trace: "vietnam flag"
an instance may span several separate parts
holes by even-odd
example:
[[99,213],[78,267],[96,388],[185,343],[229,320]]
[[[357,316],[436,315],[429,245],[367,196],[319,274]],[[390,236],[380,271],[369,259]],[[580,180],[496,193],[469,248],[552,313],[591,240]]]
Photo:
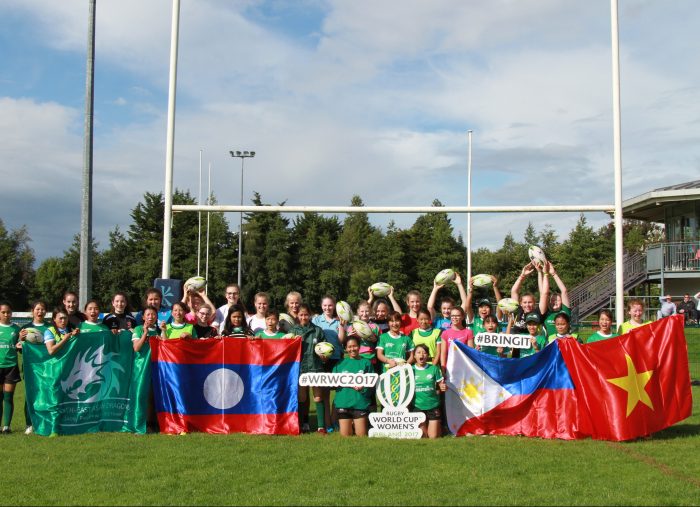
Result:
[[301,346],[301,339],[253,340],[231,338],[199,340],[185,339],[157,340],[151,338],[153,386],[156,410],[161,431],[167,433],[198,431],[212,433],[229,433],[240,432],[264,434],[299,434],[297,395]]
[[676,315],[636,328],[621,336],[581,346],[574,340],[558,340],[560,349],[576,388],[579,419],[579,430],[595,439],[622,441],[649,435],[672,425],[690,416],[692,405],[687,346],[683,329],[683,315]]

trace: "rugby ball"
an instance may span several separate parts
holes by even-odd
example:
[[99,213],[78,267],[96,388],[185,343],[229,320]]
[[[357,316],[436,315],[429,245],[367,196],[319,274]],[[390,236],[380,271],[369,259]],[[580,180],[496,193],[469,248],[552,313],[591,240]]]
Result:
[[497,306],[501,311],[508,313],[512,313],[518,309],[519,305],[518,301],[512,298],[504,298],[498,301]]
[[279,313],[279,319],[278,326],[281,332],[288,332],[296,323],[290,315],[286,313]]
[[384,282],[378,282],[370,286],[370,290],[374,296],[380,297],[384,297],[388,295],[392,289],[391,285]]
[[375,336],[371,328],[367,322],[359,320],[352,321],[352,326],[355,332],[360,338],[365,339],[369,339]]
[[333,354],[334,350],[334,345],[328,342],[325,341],[317,343],[314,347],[314,351],[319,357],[323,357],[328,358]]
[[34,328],[27,328],[26,330],[27,332],[25,338],[26,341],[30,343],[38,344],[43,342],[43,337],[40,331]]
[[351,306],[346,302],[341,300],[337,302],[336,307],[336,312],[339,318],[344,321],[349,322],[353,320],[353,314]]
[[545,255],[543,251],[539,246],[535,245],[530,245],[528,251],[528,255],[531,261],[535,264],[542,266],[547,260]]
[[472,277],[472,283],[474,287],[488,287],[492,285],[492,280],[489,274],[477,274]]
[[189,289],[194,291],[198,291],[206,285],[206,281],[204,277],[199,276],[195,276],[190,278],[185,281],[184,286],[185,292]]
[[397,365],[398,366],[400,366],[406,363],[406,360],[403,358],[393,358]]
[[444,269],[437,274],[434,279],[435,283],[439,285],[443,285],[450,281],[453,281],[455,278],[455,274],[454,270],[447,268],[449,269]]

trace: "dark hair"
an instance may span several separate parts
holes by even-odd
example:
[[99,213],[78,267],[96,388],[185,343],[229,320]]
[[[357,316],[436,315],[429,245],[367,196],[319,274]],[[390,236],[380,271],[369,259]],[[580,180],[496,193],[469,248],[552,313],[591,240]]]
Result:
[[151,310],[155,312],[157,317],[159,311],[156,307],[152,305],[149,305],[144,308],[143,312],[144,314],[147,310]]
[[430,356],[430,351],[427,345],[426,345],[422,343],[417,345],[416,345],[414,349],[414,353],[418,348],[421,348],[425,350],[425,351],[428,355],[429,358]]
[[63,293],[62,300],[66,298],[67,296],[72,295],[78,298],[78,294],[75,292],[71,290],[68,290]]
[[97,306],[99,310],[100,306],[99,302],[95,299],[90,299],[90,300],[86,302],[84,306],[84,310],[86,310],[88,305],[93,304],[97,305]]
[[4,301],[0,301],[0,307],[3,306],[8,306],[8,309],[9,307],[11,312],[12,310],[12,308],[9,302],[2,300]]
[[305,310],[310,314],[312,313],[309,305],[305,303],[300,303],[298,312],[301,312],[301,310]]
[[47,305],[45,301],[41,300],[36,300],[32,302],[30,308],[31,310],[29,311],[33,311],[36,306],[40,304],[44,307],[45,310],[47,310]]
[[400,313],[396,311],[390,311],[387,317],[387,322],[396,321],[397,321],[401,322],[402,318],[401,313]]
[[600,311],[598,316],[599,318],[604,315],[607,316],[612,322],[614,319],[611,311],[607,309],[604,309]]
[[360,338],[354,335],[351,336],[348,336],[346,337],[344,346],[346,349],[348,345],[351,340],[356,342],[358,346],[360,343]]
[[452,297],[448,296],[444,297],[443,297],[440,302],[440,306],[445,303],[447,302],[454,306],[455,305],[455,301]]
[[186,315],[190,310],[187,304],[183,302],[179,301],[178,301],[174,303],[173,304],[171,308],[174,308],[175,306],[179,306],[183,311]]
[[417,313],[417,317],[421,315],[421,314],[425,314],[426,315],[432,320],[432,316],[428,308],[423,306],[423,307],[420,308]]
[[491,322],[492,321],[497,325],[499,324],[498,320],[496,316],[492,314],[490,314],[483,318],[483,321],[484,325],[487,321]]
[[242,315],[242,323],[241,327],[243,330],[244,334],[249,335],[253,334],[247,323],[246,314],[242,305],[236,304],[230,307],[228,311],[222,332],[222,335],[229,335],[233,331],[233,327],[231,323],[231,315],[236,312],[240,312]]
[[[119,291],[114,293],[111,299],[112,302],[116,296],[123,296],[125,300],[125,304],[126,303],[124,312],[129,314],[130,310],[130,306],[128,296],[123,292]],[[111,309],[114,309],[113,305]]]
[[279,318],[279,311],[273,308],[269,308],[266,312],[265,314],[265,318],[269,317],[270,316],[275,316],[278,320]]
[[[58,306],[53,309],[52,314],[51,323],[50,327],[52,327],[55,331],[58,335],[58,327],[55,320],[57,314],[62,313],[68,317],[68,313],[63,306]],[[67,318],[66,323],[66,328],[67,332],[73,331],[74,327]]]
[[567,313],[563,312],[559,312],[555,317],[555,322],[556,320],[557,319],[562,318],[568,323],[566,324],[570,324],[570,317]]

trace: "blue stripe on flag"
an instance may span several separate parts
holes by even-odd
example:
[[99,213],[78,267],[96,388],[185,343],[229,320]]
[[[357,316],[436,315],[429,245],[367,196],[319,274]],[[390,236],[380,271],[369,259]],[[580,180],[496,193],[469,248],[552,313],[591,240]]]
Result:
[[573,389],[574,385],[556,341],[546,346],[543,350],[525,358],[508,359],[501,358],[485,353],[480,352],[458,341],[454,341],[461,351],[490,377],[514,395],[528,395],[539,389]]
[[[163,412],[193,415],[233,414],[279,414],[297,411],[297,387],[299,375],[299,363],[295,362],[268,366],[240,364],[183,364],[158,361],[153,366],[153,387],[155,392],[161,394],[155,396],[157,412]],[[239,376],[243,385],[243,394],[239,402],[230,408],[218,408],[208,403],[204,393],[205,381],[210,374],[221,369],[231,370]]]

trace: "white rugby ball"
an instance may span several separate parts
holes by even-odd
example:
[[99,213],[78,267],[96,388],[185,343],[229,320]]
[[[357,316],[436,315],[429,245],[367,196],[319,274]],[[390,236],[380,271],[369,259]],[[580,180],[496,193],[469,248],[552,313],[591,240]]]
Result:
[[455,278],[455,274],[454,270],[447,268],[449,269],[444,269],[439,272],[435,277],[435,282],[439,285],[443,285],[450,281],[453,281]]
[[353,318],[353,314],[351,306],[346,302],[341,300],[337,302],[336,307],[336,312],[339,318],[347,322],[351,322]]
[[511,313],[518,309],[519,305],[518,301],[512,298],[506,297],[497,302],[497,306],[500,310],[504,312]]
[[371,339],[375,336],[371,328],[367,322],[359,320],[352,321],[352,326],[355,332],[360,338],[365,339]]
[[199,276],[195,276],[190,278],[185,281],[184,286],[185,292],[189,289],[196,291],[198,291],[204,287],[207,283],[204,277]]
[[328,342],[325,341],[317,343],[314,347],[314,352],[320,357],[324,357],[328,358],[333,354],[334,350],[334,345]]
[[378,282],[370,286],[370,290],[375,296],[380,297],[384,297],[390,293],[392,286],[384,282]]
[[492,285],[492,280],[489,274],[477,274],[472,277],[472,282],[473,286],[478,287],[488,287]]
[[540,265],[544,265],[547,259],[543,251],[539,246],[535,245],[530,245],[528,251],[528,255],[531,261],[535,264]]
[[398,367],[406,363],[406,360],[403,358],[393,358]]
[[296,323],[290,315],[286,313],[279,313],[279,319],[278,326],[281,332],[288,332]]
[[27,333],[25,339],[27,342],[36,344],[43,343],[43,336],[40,331],[34,328],[26,328]]

